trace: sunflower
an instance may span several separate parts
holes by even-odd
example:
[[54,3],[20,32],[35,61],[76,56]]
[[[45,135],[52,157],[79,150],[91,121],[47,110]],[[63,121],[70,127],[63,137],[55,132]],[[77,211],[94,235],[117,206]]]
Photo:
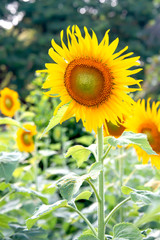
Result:
[[36,135],[37,131],[36,133],[36,126],[32,124],[27,123],[23,125],[24,128],[30,131],[26,131],[23,129],[19,128],[17,132],[17,145],[20,151],[31,152],[35,149],[34,141],[33,140],[33,136]]
[[0,91],[0,109],[2,113],[6,116],[11,117],[13,117],[16,111],[20,108],[20,104],[18,98],[18,93],[15,91],[8,88],[4,88],[4,89]]
[[125,123],[125,126],[127,129],[136,133],[142,133],[146,134],[149,142],[152,148],[157,154],[158,155],[150,155],[148,154],[140,148],[139,147],[135,147],[139,160],[141,160],[142,158],[143,164],[147,164],[150,159],[151,161],[152,166],[154,166],[158,169],[160,169],[160,108],[158,111],[159,105],[160,107],[160,102],[154,103],[156,102],[153,102],[151,107],[150,100],[149,98],[147,101],[147,105],[145,108],[145,101],[144,99],[142,100],[138,100],[138,101],[134,106],[134,110],[133,114],[130,118],[129,117]]
[[45,65],[47,69],[38,71],[48,73],[48,77],[43,85],[43,89],[48,89],[47,95],[51,97],[60,97],[61,102],[55,110],[54,115],[56,115],[58,109],[62,106],[68,104],[67,110],[62,117],[60,123],[74,116],[76,117],[76,122],[81,119],[87,131],[93,131],[97,132],[97,128],[100,128],[105,122],[105,118],[108,122],[110,121],[115,124],[124,117],[122,116],[127,114],[131,106],[134,102],[131,97],[127,95],[129,92],[133,92],[137,90],[137,88],[129,88],[128,86],[137,84],[140,88],[140,80],[136,80],[129,76],[140,71],[142,69],[129,70],[129,68],[139,65],[138,57],[126,58],[133,54],[133,51],[122,56],[119,56],[129,48],[127,47],[116,53],[114,53],[117,47],[119,40],[117,37],[110,45],[109,40],[108,31],[106,32],[104,37],[99,44],[94,30],[90,36],[86,27],[84,27],[85,36],[83,37],[78,26],[73,26],[71,30],[69,26],[66,32],[68,44],[66,46],[63,40],[63,31],[61,31],[61,46],[57,45],[53,39],[52,42],[52,48],[49,49],[49,54],[55,63],[48,63]]
[[122,122],[120,119],[120,123],[119,123],[116,125],[115,125],[111,122],[107,122],[106,120],[106,124],[108,129],[106,130],[105,126],[104,129],[104,136],[109,136],[107,135],[113,136],[117,138],[121,136],[125,129],[124,124],[124,118]]

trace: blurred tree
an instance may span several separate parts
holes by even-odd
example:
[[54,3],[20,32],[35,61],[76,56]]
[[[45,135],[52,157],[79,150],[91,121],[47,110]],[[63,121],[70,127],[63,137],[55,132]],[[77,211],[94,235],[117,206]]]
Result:
[[59,44],[60,41],[59,34],[62,29],[66,29],[68,25],[76,24],[82,29],[84,25],[95,30],[101,40],[107,28],[111,28],[111,40],[118,36],[121,40],[120,47],[128,45],[130,50],[141,56],[142,61],[146,61],[146,59],[159,51],[160,44],[158,44],[153,48],[151,43],[146,41],[146,33],[145,28],[158,17],[159,4],[154,4],[154,0],[141,0],[138,4],[133,0],[76,0],[23,0],[1,0],[0,11],[0,25],[3,26],[8,23],[7,27],[13,25],[11,29],[7,31],[1,27],[0,32],[0,81],[3,81],[3,85],[16,84],[22,96],[26,94],[24,87],[33,80],[35,70],[44,68],[44,63],[51,61],[47,54],[48,49],[51,45],[50,42],[53,37]]

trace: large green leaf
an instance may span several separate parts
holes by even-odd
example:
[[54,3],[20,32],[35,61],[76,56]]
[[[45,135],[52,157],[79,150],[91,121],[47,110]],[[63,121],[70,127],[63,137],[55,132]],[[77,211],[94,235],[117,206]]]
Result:
[[132,196],[131,197],[132,201],[136,202],[137,203],[139,202],[144,205],[149,205],[154,203],[155,201],[155,204],[159,202],[160,202],[160,194],[151,192],[152,191],[142,190],[136,190],[136,189],[125,186],[121,186],[123,187],[121,189],[124,194]]
[[66,157],[72,156],[77,162],[78,167],[80,167],[83,163],[83,162],[87,161],[88,158],[91,153],[93,153],[95,157],[95,146],[97,145],[93,144],[92,145],[88,147],[84,147],[80,145],[77,145],[69,148],[68,151],[65,156]]
[[4,117],[6,118],[0,118],[0,125],[7,124],[12,125],[17,127],[22,128],[26,131],[29,131],[23,127],[21,123],[16,120],[13,119],[8,117]]
[[11,153],[4,152],[0,153],[0,178],[4,179],[7,182],[11,179],[13,171],[14,171],[19,161],[22,157],[22,154],[19,152],[13,152]]
[[136,202],[140,202],[144,204],[145,205],[149,205],[154,203],[155,201],[155,204],[160,202],[160,194],[153,193],[149,191],[141,190],[136,190],[135,192],[131,192],[130,194],[132,201]]
[[89,170],[89,172],[88,173],[81,176],[77,175],[73,173],[72,173],[68,175],[63,177],[57,181],[57,185],[63,198],[68,200],[69,202],[73,197],[79,190],[82,184],[85,180],[91,179],[95,179],[97,178],[99,174],[102,169],[102,167],[101,163],[94,163]]
[[52,117],[48,125],[44,130],[41,136],[40,137],[40,138],[44,136],[47,132],[60,123],[60,121],[62,118],[65,112],[67,111],[68,105],[63,105],[58,111],[56,115]]
[[133,224],[129,223],[122,223],[115,225],[113,231],[113,240],[141,240],[143,239],[141,233],[137,227]]
[[62,177],[57,183],[57,185],[63,198],[68,200],[69,202],[72,198],[78,191],[83,182],[83,181],[80,176],[79,176],[75,174],[69,174],[69,175]]
[[118,138],[117,138],[110,136],[109,136],[104,139],[104,143],[106,144],[110,144],[110,145],[115,147],[119,145],[120,146],[125,146],[123,147],[130,145],[136,145],[143,149],[143,150],[149,154],[153,155],[153,154],[157,155],[152,149],[148,142],[147,137],[145,134],[140,133],[136,133],[124,131],[122,135]]
[[36,211],[35,212],[31,218],[27,219],[26,224],[28,229],[29,229],[36,223],[38,219],[55,210],[62,207],[66,207],[67,206],[67,202],[66,200],[63,200],[59,201],[51,205],[41,205],[39,209]]

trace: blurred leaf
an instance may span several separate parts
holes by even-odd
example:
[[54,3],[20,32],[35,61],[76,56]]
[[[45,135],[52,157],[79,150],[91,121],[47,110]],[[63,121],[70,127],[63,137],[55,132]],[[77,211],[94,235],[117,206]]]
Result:
[[63,201],[59,201],[51,205],[41,205],[39,209],[36,211],[35,212],[33,216],[31,218],[27,219],[26,224],[28,229],[29,229],[36,223],[38,219],[55,210],[59,208],[67,206],[67,201],[65,200],[61,200]]
[[80,167],[83,163],[83,162],[87,161],[88,158],[92,151],[91,152],[91,148],[87,147],[84,147],[80,145],[75,145],[77,146],[70,147],[65,155],[65,157],[67,157],[72,156],[77,162],[78,167]]
[[64,114],[67,110],[68,109],[68,105],[63,105],[58,111],[56,115],[52,117],[48,125],[45,129],[40,137],[41,138],[50,130],[58,124],[59,124]]
[[21,239],[26,240],[48,240],[47,234],[48,236],[47,232],[40,228],[33,228],[29,230],[25,229],[27,228],[22,227],[17,224],[10,224],[10,226],[14,231],[14,232],[10,237],[10,239],[15,240],[23,240]]
[[57,154],[57,152],[52,150],[46,149],[42,149],[44,150],[39,150],[39,152],[42,156],[46,156],[47,157],[52,156],[56,154]]
[[157,155],[152,149],[148,142],[147,137],[145,134],[140,133],[136,133],[125,131],[124,131],[122,135],[118,138],[117,138],[110,136],[104,138],[104,143],[107,144],[107,143],[114,147],[118,146],[122,146],[124,147],[130,145],[136,145],[143,149],[143,150],[149,154],[153,155]]
[[122,193],[126,195],[128,195],[135,190],[133,190],[133,189],[127,186],[122,186],[121,189]]
[[130,223],[122,223],[115,225],[113,229],[113,240],[141,240],[143,239],[141,233],[138,228],[134,225]]
[[0,190],[3,191],[7,188],[11,186],[10,185],[9,183],[1,182],[0,185]]
[[12,217],[2,214],[0,214],[0,227],[5,228],[7,228],[8,230],[9,226],[8,223],[11,222],[16,222],[17,221],[16,218]]
[[89,200],[89,199],[92,194],[92,192],[88,191],[83,191],[85,192],[81,192],[75,199],[75,201],[77,201],[82,199]]
[[15,170],[19,160],[21,159],[22,155],[20,152],[13,152],[11,153],[4,152],[0,153],[0,178],[6,179],[4,180],[7,182],[11,179],[13,171]]
[[100,239],[91,234],[83,234],[77,239],[80,240],[98,240]]
[[72,198],[78,191],[83,182],[83,181],[80,176],[79,176],[75,174],[70,174],[68,175],[63,177],[59,180],[57,181],[57,185],[63,198],[68,200],[69,202]]
[[131,192],[130,196],[131,196],[132,201],[137,202],[141,202],[146,205],[151,204],[153,204],[155,201],[155,204],[159,202],[160,202],[160,194],[153,193],[149,191],[136,190],[135,192]]
[[7,124],[11,125],[24,129],[25,131],[29,131],[23,127],[21,123],[11,118],[6,117],[4,118],[0,118],[0,125]]
[[11,185],[12,189],[16,192],[22,194],[24,196],[30,195],[38,198],[41,199],[42,202],[46,204],[48,204],[48,199],[42,194],[38,192],[31,189],[28,189],[26,188],[13,185]]

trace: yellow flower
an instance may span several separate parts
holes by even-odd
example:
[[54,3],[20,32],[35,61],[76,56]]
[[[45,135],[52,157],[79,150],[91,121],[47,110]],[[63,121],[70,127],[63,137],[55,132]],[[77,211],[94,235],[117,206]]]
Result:
[[40,72],[48,72],[48,77],[46,81],[43,85],[43,89],[50,89],[46,94],[51,97],[60,97],[61,102],[55,111],[54,116],[62,105],[68,104],[68,108],[62,117],[60,123],[74,116],[78,122],[81,119],[87,131],[93,131],[97,132],[97,127],[101,127],[105,123],[105,119],[115,124],[127,114],[131,106],[135,102],[126,94],[136,91],[138,88],[128,88],[128,86],[137,84],[140,88],[140,80],[135,80],[129,76],[140,71],[142,69],[130,70],[127,69],[139,64],[138,57],[126,58],[133,54],[132,52],[119,57],[124,52],[129,48],[127,47],[116,53],[114,53],[117,47],[119,41],[118,38],[109,44],[108,30],[100,43],[99,44],[95,33],[92,30],[92,35],[89,34],[87,28],[84,26],[85,36],[83,37],[78,26],[73,26],[71,31],[69,26],[67,29],[67,36],[68,46],[65,45],[63,39],[63,30],[61,33],[61,47],[52,40],[52,48],[49,49],[49,54],[55,63],[48,63],[45,65],[47,69],[38,71]]
[[5,116],[12,117],[13,117],[15,113],[20,107],[20,103],[18,99],[18,93],[13,90],[12,90],[8,88],[4,88],[4,89],[0,91],[0,109],[3,115],[4,114]]
[[160,102],[155,103],[154,101],[151,108],[150,103],[150,99],[148,99],[146,108],[145,105],[145,100],[143,99],[144,100],[139,100],[134,106],[134,111],[132,116],[126,120],[125,125],[126,129],[137,133],[142,133],[146,134],[149,142],[152,148],[158,155],[149,155],[139,147],[135,147],[139,159],[140,161],[142,158],[143,164],[147,164],[150,159],[151,161],[152,166],[154,166],[158,169],[160,169],[160,110],[158,110],[159,105],[160,107]]
[[111,122],[107,122],[106,120],[106,126],[107,124],[108,132],[104,126],[104,136],[109,136],[107,135],[113,136],[117,138],[121,136],[125,129],[124,125],[122,124],[124,124],[124,120],[122,121],[120,121],[120,123],[116,125],[115,125]]
[[20,151],[30,152],[34,151],[35,147],[33,139],[33,136],[36,135],[37,131],[36,133],[36,126],[32,124],[27,123],[22,126],[26,129],[30,131],[28,132],[23,129],[19,128],[17,132],[17,145]]

